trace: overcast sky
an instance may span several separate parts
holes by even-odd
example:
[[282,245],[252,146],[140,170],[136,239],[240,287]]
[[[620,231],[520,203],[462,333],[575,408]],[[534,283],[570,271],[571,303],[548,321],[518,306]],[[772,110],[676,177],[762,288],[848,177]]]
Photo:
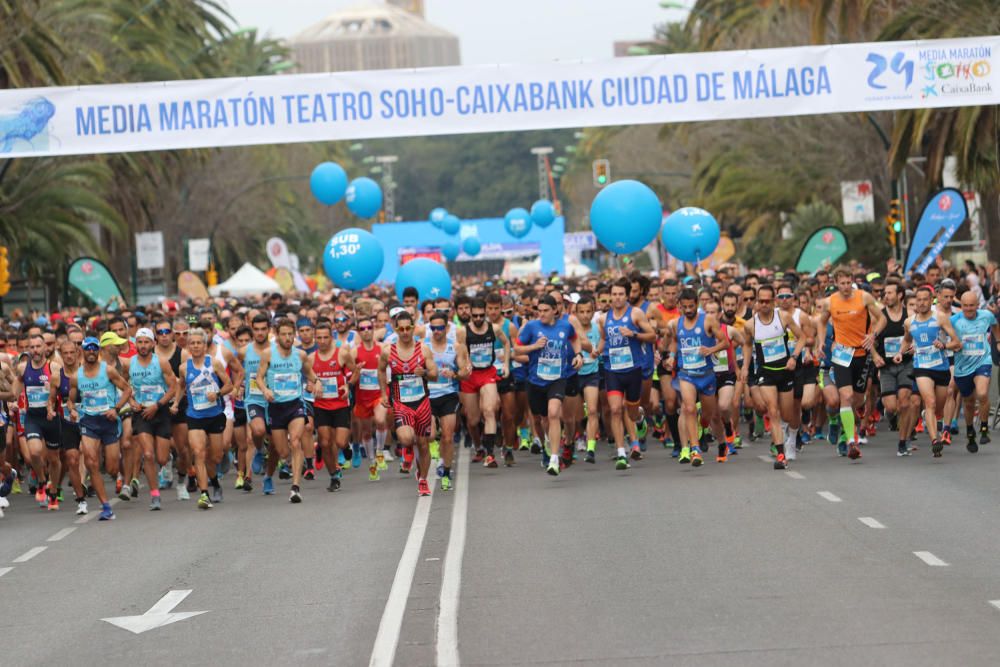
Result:
[[[613,41],[640,40],[651,38],[655,24],[668,20],[681,20],[684,13],[660,8],[657,0],[425,0],[427,20],[457,35],[460,40],[463,64],[543,62],[560,59],[603,59],[613,56]],[[290,37],[339,9],[362,4],[365,0],[224,0],[241,27],[255,27],[273,37]]]

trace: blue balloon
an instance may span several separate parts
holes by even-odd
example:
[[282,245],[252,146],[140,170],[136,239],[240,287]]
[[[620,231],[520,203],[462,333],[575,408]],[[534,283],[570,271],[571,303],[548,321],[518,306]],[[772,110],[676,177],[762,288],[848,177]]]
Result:
[[458,234],[461,226],[459,218],[452,214],[447,214],[442,223],[442,229],[446,234],[453,235]]
[[310,187],[313,194],[322,204],[330,206],[336,204],[344,197],[348,184],[348,179],[345,170],[338,164],[331,162],[323,162],[316,166],[310,175]]
[[441,250],[443,256],[449,261],[453,261],[457,258],[461,251],[461,247],[457,241],[449,240],[442,245]]
[[328,242],[324,251],[323,267],[332,282],[343,289],[356,290],[364,289],[377,279],[382,270],[384,262],[383,248],[377,238],[369,232],[358,228],[348,228],[334,234]]
[[542,199],[535,202],[531,208],[531,218],[534,223],[543,228],[547,227],[555,220],[556,214],[555,208],[551,201]]
[[663,225],[662,238],[668,252],[673,256],[685,262],[701,262],[713,254],[720,240],[720,230],[717,220],[708,212],[698,207],[685,207],[670,214]]
[[515,238],[521,238],[528,234],[531,228],[532,222],[532,217],[524,208],[514,208],[507,213],[504,219],[505,228],[508,233]]
[[416,258],[402,265],[397,273],[396,282],[396,290],[397,296],[402,302],[404,289],[411,286],[416,288],[419,300],[442,298],[451,298],[451,277],[444,265],[428,258]]
[[474,237],[467,237],[462,243],[462,248],[466,255],[473,257],[479,254],[481,248],[481,244],[478,238]]
[[623,180],[612,183],[600,191],[592,203],[590,213],[591,227],[598,240],[610,251],[617,254],[629,254],[641,250],[655,239],[662,222],[662,211],[660,202],[653,190],[638,181],[630,180]]
[[437,228],[441,228],[443,221],[448,214],[447,210],[441,207],[439,207],[432,210],[429,217],[429,221]]
[[361,218],[369,218],[373,216],[381,209],[383,198],[380,186],[372,179],[365,177],[360,177],[353,180],[348,187],[345,194],[347,206],[355,215]]

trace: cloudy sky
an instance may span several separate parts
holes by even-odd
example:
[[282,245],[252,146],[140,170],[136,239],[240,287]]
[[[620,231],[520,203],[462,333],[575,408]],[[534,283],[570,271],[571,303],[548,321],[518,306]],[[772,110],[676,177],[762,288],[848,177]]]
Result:
[[[459,36],[464,64],[543,62],[560,59],[604,59],[612,56],[613,42],[617,40],[638,40],[651,38],[653,25],[668,20],[681,20],[683,12],[659,8],[658,0],[425,0],[426,19]],[[359,4],[359,0],[224,0],[241,27],[253,27],[274,37],[290,37],[337,10]]]

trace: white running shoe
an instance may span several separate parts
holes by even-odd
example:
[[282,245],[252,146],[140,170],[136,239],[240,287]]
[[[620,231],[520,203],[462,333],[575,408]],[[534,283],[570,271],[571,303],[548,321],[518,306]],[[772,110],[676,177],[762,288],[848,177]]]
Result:
[[177,494],[177,501],[186,501],[190,500],[190,496],[184,484],[179,484],[176,486]]
[[86,500],[79,500],[77,506],[76,515],[85,515],[88,513],[88,509]]
[[382,449],[384,460],[387,462],[391,462],[395,460],[394,456],[389,448]]

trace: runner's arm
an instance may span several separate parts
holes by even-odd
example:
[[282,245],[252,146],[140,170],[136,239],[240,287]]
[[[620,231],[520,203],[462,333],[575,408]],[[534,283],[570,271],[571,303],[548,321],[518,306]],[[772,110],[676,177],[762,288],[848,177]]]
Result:
[[426,379],[431,380],[437,380],[439,373],[437,365],[430,350],[421,342],[419,344],[424,358],[426,370]]
[[634,337],[641,342],[652,343],[656,341],[656,334],[649,322],[645,314],[640,309],[632,308],[632,315],[633,323],[640,328],[640,332]]
[[218,399],[231,393],[234,389],[233,383],[226,370],[226,366],[213,356],[212,361],[213,370],[218,377],[222,380],[222,387],[221,385],[218,395]]
[[108,365],[107,370],[108,379],[116,386],[120,393],[119,400],[114,409],[118,413],[124,406],[129,404],[133,391],[128,381],[119,373],[117,369],[112,366]]

